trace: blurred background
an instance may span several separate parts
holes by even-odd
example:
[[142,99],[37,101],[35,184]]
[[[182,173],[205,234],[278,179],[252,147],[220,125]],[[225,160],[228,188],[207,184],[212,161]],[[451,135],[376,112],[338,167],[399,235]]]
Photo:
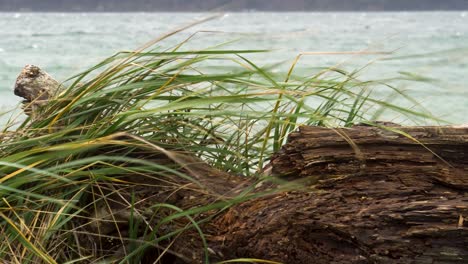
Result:
[[[273,71],[283,72],[288,69],[299,54],[308,53],[299,59],[298,70],[302,75],[312,75],[326,67],[336,67],[351,71],[358,71],[357,76],[361,79],[375,79],[382,80],[406,92],[434,115],[452,123],[468,123],[468,1],[460,0],[435,1],[429,0],[402,1],[398,0],[295,0],[286,1],[208,0],[191,1],[187,0],[165,1],[136,0],[132,1],[104,0],[49,0],[45,1],[25,0],[0,0],[0,112],[6,112],[18,106],[21,100],[13,95],[13,86],[17,75],[26,64],[34,64],[44,69],[57,79],[62,81],[120,50],[132,50],[157,37],[179,27],[216,14],[216,18],[191,28],[158,44],[161,50],[174,46],[195,34],[183,49],[272,49],[271,53],[248,56],[259,65],[268,66],[275,65]],[[380,97],[385,98],[389,94],[381,93]]]

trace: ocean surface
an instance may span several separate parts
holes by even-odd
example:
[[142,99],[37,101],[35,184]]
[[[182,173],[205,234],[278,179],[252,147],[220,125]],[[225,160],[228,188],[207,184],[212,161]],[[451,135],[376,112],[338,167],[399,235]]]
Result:
[[[317,67],[338,66],[347,70],[362,69],[359,73],[359,79],[376,79],[416,77],[429,82],[398,81],[392,84],[408,93],[436,116],[453,123],[468,123],[468,11],[454,12],[345,13],[222,13],[218,18],[189,29],[158,44],[162,47],[171,47],[198,31],[187,45],[186,49],[205,48],[225,43],[225,48],[246,49],[273,49],[269,54],[253,55],[249,57],[260,66],[282,61],[286,69],[300,52],[323,52],[302,57],[299,63],[302,72],[315,72]],[[134,49],[153,39],[179,27],[212,15],[204,13],[66,13],[0,13],[0,113],[18,107],[21,99],[13,95],[13,85],[18,74],[26,64],[38,65],[60,81],[76,73],[121,50]],[[376,52],[391,52],[391,54],[374,54],[360,55],[344,54],[338,55],[329,53],[361,51]],[[5,122],[5,115],[0,121]]]

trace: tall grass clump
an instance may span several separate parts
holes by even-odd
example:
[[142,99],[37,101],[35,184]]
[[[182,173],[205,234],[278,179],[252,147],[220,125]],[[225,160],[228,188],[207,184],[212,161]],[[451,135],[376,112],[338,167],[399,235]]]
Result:
[[[349,126],[356,122],[371,122],[372,115],[386,108],[417,119],[425,116],[372,97],[373,87],[390,88],[378,82],[358,80],[357,73],[350,73],[334,68],[324,69],[305,76],[298,76],[293,67],[282,74],[272,71],[275,65],[260,65],[248,59],[250,54],[269,52],[264,50],[226,50],[219,47],[196,50],[184,49],[185,43],[166,49],[152,45],[133,52],[120,52],[63,82],[63,91],[40,110],[40,119],[23,121],[14,132],[5,130],[2,139],[0,162],[0,235],[0,258],[7,263],[109,263],[108,256],[118,263],[139,263],[143,258],[144,249],[151,246],[158,250],[158,257],[151,261],[163,261],[165,255],[179,256],[170,247],[187,230],[195,230],[201,246],[193,249],[204,253],[203,261],[208,261],[208,250],[201,225],[210,221],[208,212],[219,211],[256,195],[246,191],[220,197],[219,192],[210,192],[215,186],[204,184],[205,171],[190,168],[190,163],[201,161],[220,171],[262,180],[261,172],[271,155],[285,143],[288,135],[300,125]],[[112,207],[116,200],[124,201],[130,223],[129,232],[110,235],[95,218],[96,211]],[[177,205],[171,200],[172,194],[184,188],[196,194],[203,193],[207,198],[203,206]],[[154,197],[168,196],[156,203],[147,197],[141,198],[138,193],[143,190],[154,189]],[[125,244],[120,255],[107,251],[103,243]],[[109,221],[117,227],[119,219],[113,217]],[[186,153],[193,155],[193,159],[187,159]]]

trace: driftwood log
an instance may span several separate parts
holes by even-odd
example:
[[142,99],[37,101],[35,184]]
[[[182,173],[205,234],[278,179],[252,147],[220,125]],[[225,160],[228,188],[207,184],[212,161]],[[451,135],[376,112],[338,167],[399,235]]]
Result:
[[468,127],[398,127],[387,129],[363,126],[358,126],[347,129],[332,129],[313,127],[303,127],[289,136],[289,141],[271,161],[274,174],[289,180],[297,180],[309,186],[308,190],[289,192],[250,201],[235,207],[217,220],[217,237],[219,248],[227,258],[245,256],[269,259],[287,263],[468,263],[468,202]]
[[[290,135],[288,143],[272,157],[270,165],[274,176],[287,182],[295,182],[301,187],[293,191],[279,192],[244,202],[222,212],[212,212],[215,219],[201,226],[206,237],[212,261],[240,258],[268,259],[282,263],[468,263],[468,211],[468,127],[382,127],[356,126],[351,128],[332,129],[315,127],[303,127]],[[144,202],[136,204],[134,210],[140,213],[149,226],[156,226],[161,217],[153,217],[146,209],[153,203],[171,203],[182,209],[189,209],[234,196],[253,183],[244,177],[221,172],[186,153],[168,159],[163,153],[148,154],[144,152],[141,158],[184,164],[180,169],[200,180],[207,189],[199,189],[187,182],[182,189],[166,183],[153,182],[161,188],[146,189],[143,185],[138,191],[137,200]],[[162,263],[202,263],[204,258],[201,241],[196,231],[189,229],[167,244],[148,249],[144,263],[153,263],[161,252],[167,253]],[[93,217],[97,223],[84,225],[86,234],[99,233],[109,238],[119,228],[119,237],[129,225],[111,223],[110,229],[104,226],[104,216],[100,216],[95,212]],[[16,94],[25,98],[27,103],[48,98],[41,97],[49,92],[34,84],[30,90],[24,88],[35,81],[29,80],[16,86]],[[117,256],[115,252],[125,251],[112,241],[91,240],[91,247],[108,250],[110,256]],[[126,221],[125,205],[103,210],[105,214],[119,216],[122,223]],[[257,191],[277,187],[272,183],[257,187]],[[24,77],[43,76],[25,72]],[[31,97],[28,90],[41,92]],[[101,225],[101,231],[92,229]],[[177,186],[183,186],[184,182],[177,182]],[[179,227],[189,223],[181,221]],[[165,211],[159,211],[157,215],[163,215]],[[167,226],[166,231],[176,227]],[[163,251],[169,244],[169,251]],[[120,186],[110,186],[116,190]],[[149,184],[148,179],[141,183]]]

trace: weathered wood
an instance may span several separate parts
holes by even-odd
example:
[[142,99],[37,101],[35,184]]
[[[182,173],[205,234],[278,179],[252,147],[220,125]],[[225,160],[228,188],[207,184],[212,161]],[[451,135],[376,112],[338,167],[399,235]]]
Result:
[[468,127],[398,127],[389,129],[361,126],[351,128],[333,129],[313,127],[303,127],[297,132],[290,135],[289,142],[272,159],[273,173],[288,180],[297,180],[309,186],[302,191],[284,193],[247,202],[235,207],[217,220],[218,229],[215,237],[218,243],[216,249],[223,252],[225,258],[244,256],[270,259],[286,263],[468,263],[468,224],[465,219],[468,215]]
[[38,108],[43,105],[47,104],[48,100],[55,96],[60,91],[60,84],[46,72],[38,67],[33,65],[26,65],[17,78],[14,89],[14,94],[25,99],[23,102],[23,109],[25,114],[29,115],[34,119],[38,118]]

